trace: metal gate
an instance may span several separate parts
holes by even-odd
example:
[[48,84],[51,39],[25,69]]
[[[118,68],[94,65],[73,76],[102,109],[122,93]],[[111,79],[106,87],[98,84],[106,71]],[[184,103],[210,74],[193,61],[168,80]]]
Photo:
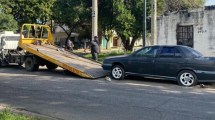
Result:
[[183,45],[191,47],[194,47],[194,41],[193,43],[194,39],[193,34],[194,34],[193,31],[193,25],[185,26],[178,25],[177,28],[176,33],[177,31],[177,38],[176,36],[177,40],[177,45]]

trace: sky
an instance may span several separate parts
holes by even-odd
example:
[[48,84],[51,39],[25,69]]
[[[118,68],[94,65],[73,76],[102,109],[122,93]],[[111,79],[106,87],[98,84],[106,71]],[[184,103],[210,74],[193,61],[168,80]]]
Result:
[[215,0],[206,0],[205,6],[206,4],[206,6],[211,5],[215,5]]

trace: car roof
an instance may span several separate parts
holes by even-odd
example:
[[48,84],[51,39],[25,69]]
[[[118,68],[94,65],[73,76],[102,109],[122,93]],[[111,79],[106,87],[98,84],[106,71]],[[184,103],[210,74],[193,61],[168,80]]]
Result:
[[188,46],[178,45],[154,45],[150,46],[145,46],[148,47],[186,47]]

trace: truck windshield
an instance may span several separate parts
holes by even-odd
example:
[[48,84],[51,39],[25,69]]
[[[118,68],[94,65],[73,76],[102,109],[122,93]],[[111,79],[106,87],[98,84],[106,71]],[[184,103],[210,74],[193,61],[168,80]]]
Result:
[[25,25],[22,31],[22,33],[25,39],[26,38],[36,38],[47,39],[48,37],[48,28],[42,26],[30,25]]

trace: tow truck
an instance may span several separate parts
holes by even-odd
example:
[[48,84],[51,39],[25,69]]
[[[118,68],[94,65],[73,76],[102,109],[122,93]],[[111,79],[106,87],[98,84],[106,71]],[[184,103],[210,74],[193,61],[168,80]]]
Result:
[[58,66],[62,68],[78,75],[85,78],[89,78],[93,79],[102,77],[107,75],[107,72],[102,69],[101,64],[99,62],[84,58],[77,55],[68,51],[62,49],[55,46],[54,43],[53,37],[49,26],[45,25],[31,24],[23,24],[21,29],[20,38],[18,42],[18,45],[17,52],[21,54],[19,55],[20,61],[16,61],[19,63],[24,63],[25,69],[28,71],[37,71],[39,68],[39,66],[46,66],[49,70],[53,70],[57,68]]

